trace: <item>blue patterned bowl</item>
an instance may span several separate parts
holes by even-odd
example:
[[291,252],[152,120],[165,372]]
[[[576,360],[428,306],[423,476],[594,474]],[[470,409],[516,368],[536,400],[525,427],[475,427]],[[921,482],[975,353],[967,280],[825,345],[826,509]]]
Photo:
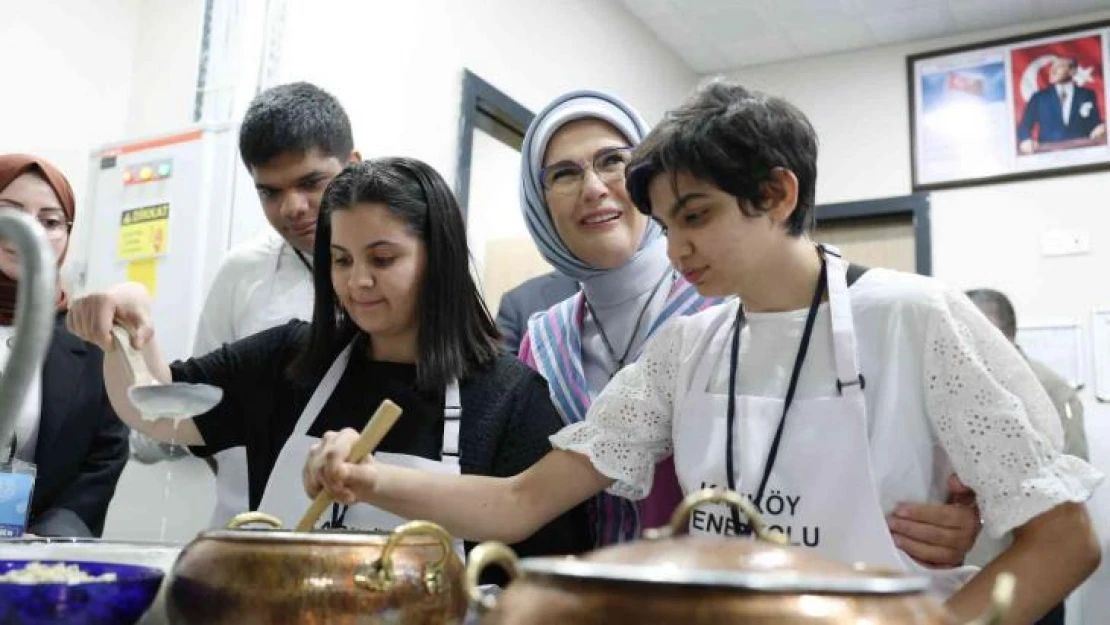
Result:
[[[92,582],[69,585],[61,583],[23,584],[11,582],[0,582],[0,624],[16,623],[24,625],[133,625],[149,608],[162,584],[164,573],[158,569],[130,565],[72,561],[33,560],[45,565],[65,563],[78,565],[83,571],[91,575],[116,573],[116,582]],[[32,561],[24,560],[0,560],[0,574],[24,567]]]

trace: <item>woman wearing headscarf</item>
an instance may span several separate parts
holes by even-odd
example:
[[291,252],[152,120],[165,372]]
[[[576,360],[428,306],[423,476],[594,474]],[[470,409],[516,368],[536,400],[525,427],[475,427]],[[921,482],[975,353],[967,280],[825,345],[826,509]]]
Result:
[[[648,132],[647,125],[633,108],[612,95],[594,91],[574,91],[559,97],[538,114],[528,130],[522,149],[521,204],[527,225],[544,258],[562,274],[576,279],[582,287],[578,293],[531,319],[521,345],[519,357],[546,376],[554,402],[568,424],[582,421],[593,400],[619,370],[638,359],[647,339],[672,318],[692,314],[723,301],[702,296],[670,264],[661,227],[633,206],[625,185],[625,170],[631,151]],[[650,494],[639,503],[602,492],[590,501],[592,528],[597,545],[633,540],[645,529],[665,524],[682,496],[672,459],[657,464]],[[955,506],[910,507],[910,528],[904,531],[907,553],[936,567],[958,564],[975,539],[978,524],[974,510]]]
[[[554,100],[537,115],[528,130],[522,147],[521,204],[526,223],[541,254],[558,272],[581,283],[581,291],[530,320],[518,355],[547,378],[553,400],[567,424],[582,421],[593,399],[619,370],[637,358],[646,339],[670,317],[692,313],[717,302],[703,298],[671,268],[660,228],[634,208],[624,188],[624,169],[632,150],[649,130],[641,115],[618,98],[596,91],[573,91]],[[600,493],[589,505],[595,541],[599,546],[638,538],[643,528],[664,524],[682,496],[671,460],[666,460],[657,467],[652,495],[639,502]]]
[[[36,477],[27,526],[28,533],[41,536],[100,537],[108,507],[128,456],[128,428],[115,416],[104,389],[101,350],[71,334],[64,326],[67,297],[59,282],[56,303],[57,312],[55,328],[39,379],[34,382],[19,416],[13,439],[1,442],[0,458],[14,458],[37,465]],[[0,155],[0,207],[24,212],[40,221],[61,268],[67,251],[75,215],[75,199],[69,182],[57,168],[41,158],[22,154]],[[19,259],[12,249],[0,242],[0,371],[8,364],[14,335],[13,320],[20,272]]]

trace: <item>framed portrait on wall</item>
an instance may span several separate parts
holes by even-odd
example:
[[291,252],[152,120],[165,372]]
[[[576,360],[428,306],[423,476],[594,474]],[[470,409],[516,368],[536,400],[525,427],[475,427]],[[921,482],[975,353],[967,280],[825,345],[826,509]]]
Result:
[[1107,84],[1105,71],[1110,63],[1110,21],[913,55],[907,58],[910,103],[912,176],[914,192],[1109,169],[1110,147],[1107,140]]

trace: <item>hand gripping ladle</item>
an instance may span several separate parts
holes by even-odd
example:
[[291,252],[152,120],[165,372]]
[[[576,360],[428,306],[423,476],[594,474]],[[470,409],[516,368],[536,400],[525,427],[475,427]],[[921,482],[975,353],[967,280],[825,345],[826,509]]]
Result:
[[143,420],[152,421],[167,418],[177,421],[204,414],[219,404],[223,395],[222,389],[210,385],[178,382],[162,383],[152,375],[141,354],[132,347],[127,331],[119,326],[113,326],[112,335],[123,355],[132,376],[132,384],[128,389],[128,396],[133,406],[141,413]]

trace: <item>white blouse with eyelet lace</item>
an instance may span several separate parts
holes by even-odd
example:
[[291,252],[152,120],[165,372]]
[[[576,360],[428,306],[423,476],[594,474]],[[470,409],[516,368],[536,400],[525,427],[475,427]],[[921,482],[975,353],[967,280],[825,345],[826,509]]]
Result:
[[[865,378],[871,462],[884,511],[889,514],[899,502],[944,502],[948,478],[953,473],[976,492],[986,530],[996,538],[1063,502],[1085,502],[1104,476],[1079,458],[1062,455],[1063,436],[1060,421],[1049,399],[1021,355],[962,294],[926,277],[872,268],[849,289],[861,369]],[[695,349],[701,336],[712,328],[730,325],[739,303],[732,301],[691,316],[672,320],[650,340],[640,359],[620,372],[595,400],[583,422],[570,425],[551,438],[553,446],[587,455],[598,471],[615,480],[608,492],[635,500],[650,492],[655,464],[672,453],[672,415],[689,388],[693,371],[703,354]],[[778,313],[750,313],[742,335],[736,387],[738,394],[782,398],[785,394],[807,310]],[[821,305],[808,354],[799,379],[796,398],[805,399],[836,395],[828,304]],[[710,393],[727,393],[727,348],[710,381]],[[721,331],[714,340],[728,340],[728,331]],[[724,457],[722,448],[705,450]]]

